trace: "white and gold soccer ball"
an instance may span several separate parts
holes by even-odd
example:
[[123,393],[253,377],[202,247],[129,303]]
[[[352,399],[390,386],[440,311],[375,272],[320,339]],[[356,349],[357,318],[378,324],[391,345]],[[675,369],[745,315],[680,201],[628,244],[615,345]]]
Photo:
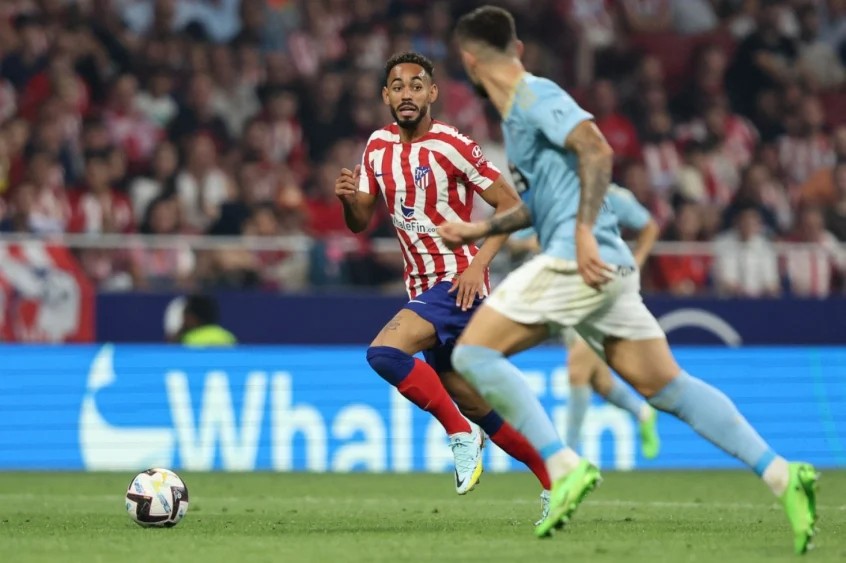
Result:
[[131,482],[126,493],[126,509],[130,517],[138,524],[144,527],[172,527],[179,523],[187,512],[189,497],[187,487],[182,479],[173,471],[161,468],[151,468],[136,475]]

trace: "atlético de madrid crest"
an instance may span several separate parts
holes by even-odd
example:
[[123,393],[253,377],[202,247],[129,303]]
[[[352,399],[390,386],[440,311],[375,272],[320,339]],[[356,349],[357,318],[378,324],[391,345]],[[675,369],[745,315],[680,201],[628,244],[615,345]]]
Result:
[[414,175],[414,182],[417,189],[424,190],[428,187],[431,174],[431,167],[427,166],[419,166],[415,168]]

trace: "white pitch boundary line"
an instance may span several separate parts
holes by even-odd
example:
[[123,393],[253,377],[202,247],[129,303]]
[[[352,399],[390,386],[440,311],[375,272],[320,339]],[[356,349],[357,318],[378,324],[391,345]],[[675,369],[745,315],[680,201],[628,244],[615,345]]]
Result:
[[[586,501],[586,506],[627,507],[642,507],[696,509],[726,509],[771,510],[782,508],[779,504],[771,504],[708,502],[610,500],[597,499]],[[298,502],[315,503],[326,503],[326,497],[305,496],[280,498],[266,497],[215,497],[211,496],[200,502],[204,503],[208,502],[221,503],[244,503],[254,501],[258,503],[294,503]],[[332,497],[332,503],[363,504],[397,504],[403,501],[388,497]],[[74,495],[58,494],[53,496],[68,500],[106,501],[121,504],[120,496],[103,494],[97,495]],[[56,501],[48,495],[29,493],[0,493],[0,500],[28,500],[50,502]],[[524,499],[480,498],[474,502],[493,504],[526,505],[540,503],[537,499]],[[818,505],[819,510],[846,511],[846,505]],[[412,498],[413,503],[424,503],[438,502],[437,499],[416,500]],[[198,502],[195,497],[191,497],[190,503]]]

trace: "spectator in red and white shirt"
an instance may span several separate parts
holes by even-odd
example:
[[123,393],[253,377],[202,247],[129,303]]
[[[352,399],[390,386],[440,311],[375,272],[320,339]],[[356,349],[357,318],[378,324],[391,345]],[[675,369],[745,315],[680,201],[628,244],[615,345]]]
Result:
[[[654,257],[656,282],[661,289],[669,291],[673,295],[686,296],[698,294],[706,290],[709,279],[712,259],[709,255],[698,255],[691,252],[680,254],[663,254]],[[698,243],[704,239],[703,218],[705,213],[701,205],[691,202],[682,201],[676,208],[673,220],[664,234],[664,239],[671,242],[688,243]]]
[[777,254],[771,241],[763,230],[760,212],[754,207],[748,207],[737,214],[735,221],[735,227],[719,236],[714,243],[715,258],[713,275],[718,292],[724,296],[749,298],[776,297],[781,293]]
[[295,93],[289,90],[279,90],[269,93],[265,114],[265,118],[269,131],[267,154],[274,163],[294,163],[302,161],[306,155],[305,139],[302,126],[297,115],[299,110],[299,101]]
[[710,178],[713,182],[714,199],[723,204],[728,202],[740,185],[741,172],[752,160],[759,137],[757,131],[752,123],[740,115],[731,113],[726,98],[718,98],[709,105],[704,115],[681,128],[679,135],[680,142],[698,141],[708,147],[708,166]]
[[801,185],[818,169],[832,166],[834,162],[834,155],[829,137],[823,130],[825,119],[824,110],[818,98],[811,96],[806,96],[802,99],[799,109],[798,120],[794,129],[778,139],[779,160],[787,177],[788,186],[791,191],[801,190]]
[[221,205],[236,196],[236,190],[231,178],[219,167],[217,152],[212,138],[201,133],[192,137],[187,148],[187,159],[185,165],[178,174],[175,181],[177,196],[181,203],[183,217],[187,226],[196,231],[203,232],[219,217]]
[[156,146],[162,138],[163,130],[136,107],[136,100],[138,92],[138,84],[134,75],[124,74],[116,79],[112,86],[107,107],[103,114],[104,121],[110,137],[111,141],[123,150],[126,156],[130,170],[140,171],[150,159]]
[[66,230],[71,215],[71,211],[65,188],[65,182],[62,170],[57,159],[50,151],[38,150],[30,154],[27,169],[27,183],[14,189],[32,190],[28,197],[30,202],[27,214],[29,230],[34,233],[61,233]]
[[833,234],[826,230],[824,217],[821,209],[817,207],[806,207],[800,212],[794,232],[786,241],[799,244],[787,246],[783,256],[785,271],[792,295],[802,297],[824,298],[830,295],[835,275],[846,273],[846,254]]
[[[139,245],[130,250],[132,275],[135,289],[155,290],[180,288],[184,289],[190,287],[190,276],[194,269],[195,259],[193,252],[188,243],[186,242],[174,247],[158,248]],[[153,235],[179,235],[187,232],[182,223],[179,203],[174,196],[161,196],[152,200],[145,211],[139,230],[142,234]]]
[[114,189],[111,184],[111,172],[107,154],[102,153],[89,153],[86,158],[84,179],[85,183],[83,187],[70,193],[71,217],[67,230],[78,233],[128,233],[133,231],[134,227],[133,213],[129,199],[123,194]]

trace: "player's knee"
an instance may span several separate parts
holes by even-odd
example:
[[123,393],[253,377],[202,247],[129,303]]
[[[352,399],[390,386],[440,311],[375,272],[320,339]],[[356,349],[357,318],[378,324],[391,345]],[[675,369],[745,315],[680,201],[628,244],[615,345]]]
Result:
[[683,403],[681,399],[689,389],[694,378],[682,371],[668,383],[658,388],[654,388],[646,389],[647,392],[642,392],[638,389],[644,397],[647,397],[647,402],[658,410],[678,414],[679,409]]
[[475,379],[475,375],[484,370],[484,365],[489,362],[502,358],[502,354],[495,350],[485,347],[469,345],[458,345],[452,353],[452,361],[453,367],[465,377],[473,383]]
[[408,354],[396,348],[385,346],[372,346],[367,349],[366,357],[369,364],[375,372],[388,382],[396,386],[412,371],[414,364],[414,358]]
[[590,372],[580,366],[570,365],[568,369],[569,382],[571,386],[583,386],[588,384],[590,380]]

